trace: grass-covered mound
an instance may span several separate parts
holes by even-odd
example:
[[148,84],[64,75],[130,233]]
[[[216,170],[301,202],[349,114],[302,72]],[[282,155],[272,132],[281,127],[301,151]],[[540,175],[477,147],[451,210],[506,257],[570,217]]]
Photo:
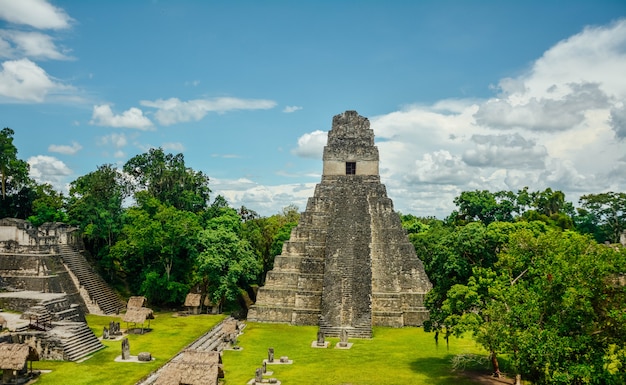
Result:
[[352,339],[354,344],[350,350],[342,350],[334,349],[334,345],[338,342],[338,338],[328,338],[332,346],[324,350],[311,348],[311,342],[316,339],[317,327],[300,327],[278,324],[248,323],[243,335],[239,337],[239,344],[243,349],[239,351],[225,351],[223,357],[226,385],[242,385],[254,377],[255,369],[261,367],[263,359],[267,358],[267,349],[272,346],[275,350],[275,358],[287,356],[295,362],[291,365],[268,365],[268,370],[275,372],[272,376],[280,380],[283,385],[337,385],[341,384],[362,385],[437,385],[452,384],[456,385],[475,384],[469,380],[451,371],[451,360],[454,355],[466,353],[475,353],[486,354],[470,338],[462,339],[450,338],[449,350],[442,338],[436,346],[433,333],[426,333],[420,328],[374,328],[374,338],[370,340]]
[[[115,358],[121,354],[121,341],[104,341],[105,348],[93,354],[88,360],[78,363],[59,361],[42,361],[33,363],[33,370],[52,370],[52,372],[42,374],[37,384],[44,385],[48,384],[81,385],[89,384],[108,385],[131,385],[162,365],[182,349],[221,321],[225,317],[220,315],[199,315],[184,317],[179,317],[171,313],[158,313],[150,325],[152,331],[142,335],[129,335],[130,353],[136,355],[141,352],[150,352],[155,360],[149,363],[122,363],[114,362]],[[97,336],[101,336],[104,326],[108,327],[110,321],[120,322],[120,317],[113,317],[88,315],[87,320],[90,327]],[[126,325],[122,322],[121,326],[124,330]]]

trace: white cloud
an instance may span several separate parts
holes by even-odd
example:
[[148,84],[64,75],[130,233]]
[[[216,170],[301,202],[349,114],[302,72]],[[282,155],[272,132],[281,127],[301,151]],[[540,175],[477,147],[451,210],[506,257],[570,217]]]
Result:
[[222,97],[210,99],[198,99],[186,101],[182,101],[177,98],[171,98],[166,100],[160,99],[153,101],[144,100],[140,102],[141,106],[156,108],[155,117],[160,124],[165,125],[171,125],[176,123],[192,121],[199,121],[210,112],[225,113],[231,111],[242,110],[270,109],[276,107],[276,102],[264,99],[244,99],[228,97]]
[[27,162],[30,166],[30,177],[39,183],[50,183],[56,190],[63,191],[67,190],[67,179],[73,172],[64,162],[54,157],[42,155],[38,155],[29,158]]
[[54,152],[66,155],[73,155],[75,154],[82,149],[82,146],[78,143],[73,141],[71,145],[58,145],[52,144],[48,147],[48,151],[53,152]]
[[404,179],[411,183],[423,183],[453,185],[467,185],[475,176],[459,156],[452,154],[445,150],[441,150],[431,153],[424,154],[422,158],[414,161],[414,169],[412,173],[405,175]]
[[284,113],[292,113],[296,111],[301,110],[304,108],[300,106],[286,106],[283,110]]
[[249,179],[243,178],[235,180],[217,179],[212,177],[211,182],[211,188],[214,196],[223,195],[232,207],[239,207],[243,205],[256,211],[261,215],[268,216],[281,212],[282,208],[290,204],[294,204],[298,206],[300,211],[304,211],[308,198],[312,196],[315,183],[308,183],[268,186],[261,185]]
[[322,159],[323,149],[326,144],[327,140],[327,132],[319,130],[310,133],[306,133],[299,138],[297,143],[297,147],[292,150],[292,154],[305,158]]
[[172,151],[182,153],[185,149],[185,148],[183,144],[179,142],[166,142],[161,145],[161,148],[166,151]]
[[12,99],[29,102],[43,102],[47,95],[50,94],[72,89],[72,87],[60,83],[53,80],[43,69],[33,62],[26,58],[23,59],[3,62],[0,74],[0,95]]
[[40,29],[62,29],[69,28],[72,20],[63,9],[54,6],[44,0],[0,0],[0,18],[12,23],[28,25]]
[[89,124],[101,126],[124,128],[130,128],[142,130],[149,130],[153,129],[153,124],[143,113],[140,109],[133,107],[125,111],[118,115],[115,115],[112,110],[110,105],[105,104],[101,105],[95,105],[93,109],[92,119]]
[[[569,130],[585,120],[584,112],[589,110],[606,107],[608,103],[608,97],[599,88],[598,84],[583,83],[565,85],[566,94],[559,98],[553,99],[550,91],[543,97],[539,99],[534,97],[522,104],[513,104],[513,95],[508,99],[492,99],[482,105],[476,115],[477,122],[486,126],[505,129],[518,128],[536,131],[548,131]],[[556,85],[550,90],[556,90]]]
[[[0,56],[7,58],[26,57],[34,59],[43,59],[66,60],[71,58],[60,51],[55,44],[51,36],[38,32],[26,32],[11,30],[0,30]],[[9,42],[13,42],[14,46],[13,48]]]
[[99,145],[108,145],[110,144],[117,148],[121,148],[126,146],[128,142],[126,137],[127,136],[122,133],[112,133],[112,134],[105,136],[99,138]]
[[582,193],[626,190],[626,182],[621,171],[626,148],[626,109],[623,102],[626,97],[626,78],[623,74],[626,62],[626,19],[607,26],[590,28],[555,45],[518,77],[502,79],[499,84],[499,96],[486,100],[445,100],[429,106],[412,105],[386,115],[370,117],[380,152],[382,181],[387,184],[389,193],[398,208],[422,215],[446,216],[455,208],[451,200],[463,191],[478,189],[515,191],[526,186],[533,190],[542,190],[548,187],[564,191],[567,199],[575,203]]
[[518,133],[512,134],[490,135],[473,135],[470,140],[477,145],[473,148],[469,149],[464,152],[462,157],[465,163],[471,166],[484,167],[502,167],[514,169],[520,169],[535,168],[540,169],[545,166],[544,161],[547,155],[547,151],[545,147],[541,145],[537,146],[535,141],[526,139]]

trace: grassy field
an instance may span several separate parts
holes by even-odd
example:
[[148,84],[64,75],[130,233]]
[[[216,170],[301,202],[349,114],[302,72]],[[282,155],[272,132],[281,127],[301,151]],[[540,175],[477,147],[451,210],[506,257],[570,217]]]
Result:
[[[225,316],[207,315],[200,315],[185,317],[178,317],[171,313],[159,313],[151,323],[152,331],[143,335],[129,335],[129,341],[131,355],[136,355],[141,352],[150,352],[156,359],[151,363],[118,363],[113,360],[121,354],[121,341],[104,341],[105,348],[95,353],[87,360],[79,363],[51,361],[33,362],[33,369],[40,370],[51,370],[52,372],[42,374],[37,383],[43,385],[49,384],[78,385],[94,384],[103,385],[132,385],[155,369],[161,366],[183,348],[221,321]],[[88,315],[87,320],[90,327],[97,336],[101,336],[104,325],[108,327],[110,321],[120,321],[120,317],[112,317]],[[122,324],[123,330],[126,325]]]
[[[374,338],[370,340],[351,339],[354,344],[350,350],[339,350],[333,348],[338,338],[326,339],[333,344],[327,349],[311,349],[311,342],[316,339],[317,327],[298,327],[280,324],[247,323],[244,334],[238,338],[242,351],[225,351],[223,357],[226,385],[243,385],[254,377],[255,369],[261,366],[269,347],[275,348],[275,357],[287,356],[295,362],[291,365],[269,365],[268,370],[285,385],[448,385],[469,385],[474,383],[450,370],[452,357],[457,354],[468,353],[486,354],[470,340],[451,338],[449,349],[444,342],[438,346],[434,343],[433,334],[426,333],[420,328],[374,328]],[[143,335],[129,335],[131,356],[144,351],[151,352],[156,361],[144,364],[132,363],[118,363],[113,360],[121,354],[121,341],[105,341],[106,348],[94,353],[89,359],[79,363],[49,361],[33,362],[33,369],[52,371],[41,375],[38,384],[82,385],[87,384],[110,385],[132,385],[149,373],[163,364],[183,348],[223,319],[224,316],[203,315],[184,317],[178,317],[171,313],[160,313],[151,323],[152,331]],[[119,321],[119,317],[107,317],[88,315],[88,323],[98,337],[110,321]]]
[[239,345],[244,349],[240,351],[225,351],[223,357],[226,385],[242,385],[254,377],[255,369],[261,367],[263,359],[267,358],[267,349],[272,346],[275,350],[275,357],[287,356],[295,362],[291,365],[269,365],[267,369],[274,372],[272,376],[280,380],[283,385],[338,385],[342,384],[361,385],[445,385],[449,384],[460,385],[476,384],[450,370],[452,357],[457,354],[468,353],[486,354],[468,338],[462,339],[450,338],[449,350],[444,342],[436,346],[432,334],[426,333],[420,328],[374,328],[374,338],[370,340],[351,339],[354,344],[350,350],[333,349],[338,338],[328,338],[332,343],[331,347],[324,349],[310,348],[311,342],[316,339],[317,327],[299,327],[277,324],[248,323],[243,335],[239,339]]

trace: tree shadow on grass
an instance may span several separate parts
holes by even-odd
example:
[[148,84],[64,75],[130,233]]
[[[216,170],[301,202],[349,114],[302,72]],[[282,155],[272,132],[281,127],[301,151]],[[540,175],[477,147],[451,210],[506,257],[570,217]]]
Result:
[[410,363],[411,370],[427,378],[428,380],[428,384],[437,385],[470,385],[481,384],[464,376],[462,372],[458,372],[452,371],[452,366],[451,361],[454,355],[450,354],[442,357],[428,357],[416,359]]

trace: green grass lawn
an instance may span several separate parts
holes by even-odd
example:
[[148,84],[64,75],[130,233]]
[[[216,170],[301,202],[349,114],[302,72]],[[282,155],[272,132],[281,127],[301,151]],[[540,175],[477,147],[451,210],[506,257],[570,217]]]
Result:
[[239,337],[239,345],[244,349],[240,351],[224,351],[223,358],[226,385],[242,385],[254,377],[255,369],[261,367],[263,359],[267,358],[267,349],[272,346],[275,350],[275,359],[286,355],[295,362],[291,365],[268,365],[268,370],[275,372],[272,376],[280,380],[283,385],[338,385],[342,384],[361,385],[442,385],[446,384],[463,385],[476,384],[451,371],[451,360],[454,355],[465,353],[487,354],[469,338],[457,339],[451,337],[449,348],[446,348],[445,340],[440,339],[439,347],[435,344],[432,333],[426,333],[420,328],[374,328],[374,338],[370,340],[352,339],[354,344],[350,350],[333,349],[338,338],[327,338],[332,344],[328,349],[317,349],[309,347],[316,338],[317,327],[300,327],[278,324],[248,323],[243,335]]
[[[178,317],[171,313],[158,313],[150,325],[152,331],[143,335],[128,335],[131,355],[136,355],[141,352],[150,352],[156,360],[149,363],[118,363],[113,360],[121,354],[121,341],[104,341],[105,348],[95,353],[87,360],[79,363],[55,361],[42,361],[33,363],[33,369],[40,370],[52,370],[52,372],[42,374],[37,384],[52,384],[75,385],[95,384],[102,385],[132,385],[149,373],[162,365],[182,349],[222,320],[225,316],[219,315],[199,315],[184,317]],[[110,321],[120,322],[120,317],[115,317],[88,315],[87,320],[90,327],[97,336],[101,336],[104,326],[108,326]],[[122,330],[127,325],[121,324]]]
[[[455,354],[469,353],[486,354],[469,338],[461,339],[451,338],[449,349],[442,339],[438,347],[434,342],[433,334],[426,333],[420,328],[374,328],[374,338],[370,340],[353,339],[354,346],[349,350],[338,350],[333,348],[338,338],[327,338],[333,344],[327,349],[316,349],[309,347],[316,338],[317,327],[311,326],[299,327],[280,324],[247,323],[244,334],[238,338],[242,351],[225,351],[223,357],[226,385],[242,385],[254,377],[255,369],[261,366],[269,347],[274,347],[276,359],[286,355],[294,361],[293,365],[269,365],[268,370],[285,385],[338,385],[342,384],[361,385],[471,385],[471,381],[451,371],[451,359]],[[41,375],[38,384],[82,385],[87,384],[110,385],[131,385],[162,365],[183,348],[222,320],[224,316],[201,315],[184,317],[178,317],[171,313],[159,313],[151,323],[152,331],[143,335],[129,335],[131,356],[146,351],[152,353],[156,361],[143,364],[114,362],[115,358],[121,354],[121,341],[105,341],[105,348],[93,354],[89,359],[79,363],[51,361],[33,362],[33,369],[53,371]],[[103,327],[121,318],[87,315],[87,321],[96,335],[101,335]]]

